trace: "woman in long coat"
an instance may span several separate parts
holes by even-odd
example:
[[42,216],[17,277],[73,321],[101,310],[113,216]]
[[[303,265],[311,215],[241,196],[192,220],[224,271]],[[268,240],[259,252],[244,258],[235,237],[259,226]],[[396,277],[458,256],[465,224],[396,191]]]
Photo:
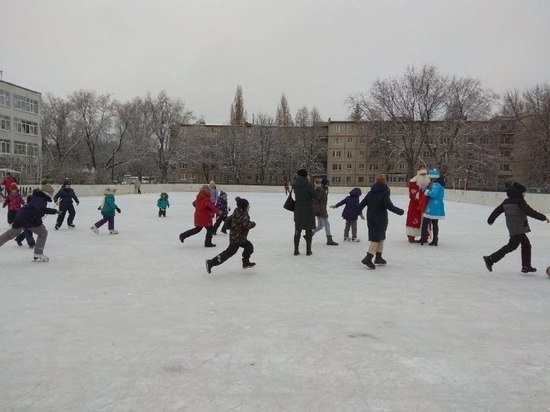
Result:
[[311,247],[313,232],[316,226],[315,222],[314,201],[316,197],[314,188],[307,178],[308,172],[304,169],[297,170],[297,175],[292,186],[295,196],[294,223],[295,221],[294,244],[294,255],[299,255],[299,245],[302,230],[305,230],[306,250],[307,256],[312,255]]
[[[386,264],[387,262],[382,257],[384,241],[386,238],[386,232],[388,224],[388,210],[399,215],[404,215],[404,210],[393,205],[390,198],[390,191],[384,174],[378,174],[375,179],[375,183],[360,204],[360,210],[367,206],[367,214],[368,238],[370,242],[366,256],[361,262],[372,269],[376,268],[375,264]],[[373,264],[372,259],[376,256]]]

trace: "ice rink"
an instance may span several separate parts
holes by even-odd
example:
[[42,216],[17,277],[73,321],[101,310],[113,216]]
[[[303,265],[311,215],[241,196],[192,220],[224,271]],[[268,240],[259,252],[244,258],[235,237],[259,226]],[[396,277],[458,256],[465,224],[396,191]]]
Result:
[[[177,234],[192,227],[194,192],[171,193],[167,218],[157,218],[156,194],[116,196],[122,214],[116,216],[117,236],[109,235],[105,224],[97,236],[89,228],[100,216],[97,209],[102,197],[82,197],[73,229],[54,230],[55,216],[44,218],[49,234],[45,252],[51,259],[49,263],[32,263],[32,251],[11,241],[0,248],[0,411],[550,411],[550,280],[543,271],[549,265],[550,225],[530,219],[534,274],[522,275],[519,248],[495,265],[492,273],[487,272],[481,257],[500,248],[509,239],[503,215],[491,227],[485,222],[493,207],[446,202],[447,219],[440,221],[439,247],[407,243],[404,217],[391,214],[384,254],[388,264],[371,271],[360,262],[368,245],[365,221],[359,221],[360,243],[343,242],[342,208],[329,211],[333,235],[339,246],[327,246],[323,231],[314,236],[312,256],[306,256],[303,240],[301,256],[293,256],[293,214],[281,208],[286,196],[280,193],[228,193],[232,209],[236,194],[249,199],[251,219],[258,224],[248,235],[255,248],[253,269],[242,270],[240,253],[207,275],[204,262],[227,247],[228,235],[215,236],[216,248],[204,248],[204,231],[180,244]],[[394,204],[406,210],[407,197],[393,196]],[[346,196],[330,193],[330,205]],[[0,229],[9,227],[3,214]]]

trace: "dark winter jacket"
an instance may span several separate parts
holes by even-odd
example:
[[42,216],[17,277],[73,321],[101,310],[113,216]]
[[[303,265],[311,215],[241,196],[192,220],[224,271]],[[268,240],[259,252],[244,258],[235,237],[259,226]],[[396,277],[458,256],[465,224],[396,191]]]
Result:
[[47,207],[47,203],[52,201],[51,197],[47,194],[37,189],[34,189],[30,202],[23,206],[18,212],[14,220],[12,227],[16,229],[26,227],[37,227],[42,225],[42,219],[45,214],[57,214],[58,210]]
[[220,216],[224,218],[228,216],[228,213],[230,209],[228,206],[227,197],[226,195],[221,194],[226,192],[221,192],[216,202],[216,208],[221,212]]
[[546,220],[546,216],[543,214],[536,211],[529,206],[523,197],[523,195],[516,187],[512,187],[507,190],[507,197],[490,215],[487,221],[489,225],[492,225],[498,216],[503,213],[505,214],[506,222],[510,237],[530,232],[527,216],[543,221]]
[[327,206],[328,198],[328,189],[321,186],[315,187],[316,199],[314,203],[315,216],[323,217],[324,218],[328,218]]
[[251,221],[249,215],[247,211],[237,207],[233,213],[227,220],[230,220],[229,225],[230,235],[229,239],[231,244],[240,244],[247,241],[247,237],[249,230],[256,226],[255,222]]
[[306,177],[300,176],[296,176],[292,186],[295,194],[295,205],[294,214],[295,230],[302,230],[315,229],[316,225],[315,220],[315,214],[313,204],[316,194],[313,186]]
[[59,202],[59,206],[60,210],[65,209],[72,205],[73,199],[79,205],[79,200],[76,195],[73,189],[69,187],[62,186],[59,190],[54,197],[54,202]]
[[349,220],[353,221],[358,219],[358,217],[361,213],[361,209],[359,207],[359,199],[362,193],[360,188],[356,187],[349,192],[349,196],[339,202],[335,206],[336,208],[340,206],[345,205],[344,210],[343,208],[342,216],[345,220]]
[[386,232],[388,224],[388,210],[399,215],[404,215],[404,210],[393,205],[390,198],[390,189],[386,184],[380,183],[375,183],[364,197],[359,206],[360,212],[365,207],[367,207],[367,217],[368,235],[369,241],[376,242],[383,241],[386,237]]

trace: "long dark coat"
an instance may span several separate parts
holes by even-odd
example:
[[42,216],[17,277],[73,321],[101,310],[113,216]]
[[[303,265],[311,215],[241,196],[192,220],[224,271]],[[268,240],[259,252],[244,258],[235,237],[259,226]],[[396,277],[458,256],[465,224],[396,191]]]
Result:
[[302,230],[315,229],[316,225],[314,208],[313,204],[316,197],[315,191],[313,186],[306,177],[296,176],[296,177],[292,186],[295,194],[295,207],[294,214],[295,230]]
[[367,206],[367,213],[368,239],[373,242],[378,242],[385,240],[388,223],[388,210],[399,215],[404,215],[404,210],[393,205],[390,198],[390,189],[386,184],[380,183],[375,183],[364,197],[359,206],[360,210]]
[[326,218],[328,218],[327,206],[328,198],[328,189],[323,188],[322,186],[315,187],[316,196],[316,200],[314,203],[315,216]]
[[51,197],[47,194],[37,189],[33,191],[31,200],[19,210],[14,220],[12,227],[16,229],[26,227],[37,227],[42,225],[42,219],[45,214],[57,214],[57,210],[52,208],[47,207],[47,203],[52,201]]

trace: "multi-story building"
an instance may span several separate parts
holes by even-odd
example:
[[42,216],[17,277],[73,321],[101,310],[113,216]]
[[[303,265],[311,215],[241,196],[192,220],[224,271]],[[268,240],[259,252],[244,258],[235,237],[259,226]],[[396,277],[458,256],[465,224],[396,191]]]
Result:
[[[406,130],[413,132],[409,138],[424,142],[419,144],[413,160],[415,165],[423,163],[430,167],[440,167],[445,169],[447,187],[455,189],[490,190],[502,189],[507,181],[514,180],[528,182],[522,151],[522,139],[526,138],[517,132],[515,121],[502,117],[484,121],[470,122],[463,125],[465,132],[459,132],[443,122],[435,122],[424,128],[413,125]],[[327,175],[332,185],[338,186],[359,187],[371,186],[377,173],[386,173],[390,186],[405,186],[414,171],[406,161],[407,148],[398,132],[393,130],[389,122],[331,121],[329,118],[328,127],[327,158]]]
[[41,177],[40,168],[42,141],[40,126],[41,120],[41,93],[4,81],[0,79],[0,169],[11,170],[17,175],[17,179],[22,183],[37,183]]

